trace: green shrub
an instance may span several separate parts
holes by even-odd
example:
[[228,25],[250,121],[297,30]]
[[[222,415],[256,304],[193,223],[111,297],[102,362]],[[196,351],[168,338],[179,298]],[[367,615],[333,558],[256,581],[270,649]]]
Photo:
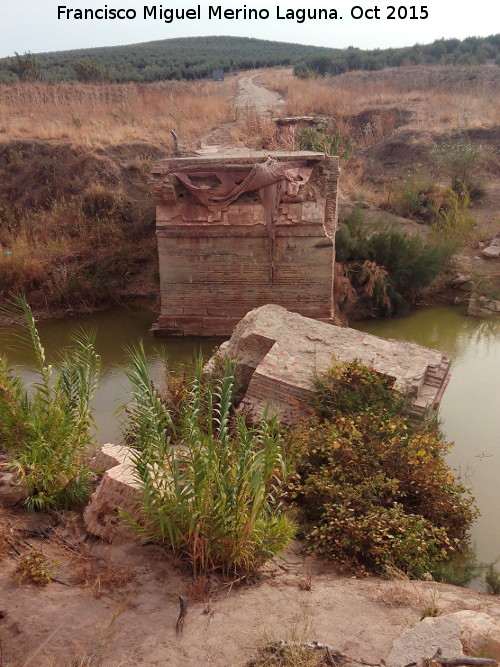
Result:
[[477,561],[476,554],[473,548],[469,547],[449,560],[438,564],[436,568],[431,573],[434,580],[457,586],[466,587],[470,585],[472,581],[479,578],[487,566]]
[[392,185],[387,197],[386,208],[395,214],[427,224],[431,224],[435,222],[441,212],[446,211],[454,204],[456,194],[453,189],[443,187],[437,184],[429,175],[419,172],[411,174],[395,185]]
[[374,233],[368,240],[367,247],[368,258],[383,267],[388,273],[388,281],[392,292],[407,301],[412,301],[420,289],[428,285],[446,267],[451,251],[447,244],[426,242],[419,236],[391,230]]
[[394,381],[385,376],[370,369],[356,361],[349,363],[335,361],[326,373],[315,378],[312,404],[319,417],[324,420],[330,419],[336,415],[350,417],[362,412],[371,411],[378,411],[393,415],[400,415],[408,403],[403,396],[393,390]]
[[169,406],[158,394],[149,381],[143,347],[131,354],[133,370],[128,374],[133,386],[133,401],[127,409],[129,414],[127,437],[137,448],[134,465],[143,490],[142,503],[143,519],[137,527],[147,539],[168,544],[173,551],[189,563],[195,576],[218,570],[228,575],[244,575],[279,553],[293,537],[294,527],[281,510],[279,497],[285,466],[281,451],[278,424],[273,420],[264,419],[256,427],[248,427],[243,416],[231,414],[233,379],[231,364],[227,364],[222,378],[211,383],[203,380],[201,360],[197,364],[196,374],[187,393],[175,391],[180,400]]
[[298,138],[299,150],[324,152],[327,155],[334,155],[344,158],[348,156],[352,148],[352,139],[349,137],[343,137],[337,128],[332,134],[327,128],[321,127],[315,128],[303,128],[298,131]]
[[16,568],[12,574],[12,578],[21,584],[26,582],[40,586],[44,586],[49,584],[51,580],[52,572],[54,568],[54,563],[46,557],[44,553],[37,549],[33,549],[21,557]]
[[[314,405],[323,404],[321,412],[329,417],[326,421],[306,421],[291,432],[288,442],[295,469],[289,480],[289,495],[301,508],[305,522],[305,535],[311,551],[328,556],[356,572],[374,572],[382,575],[389,566],[397,567],[409,575],[417,577],[433,570],[440,561],[446,560],[466,546],[468,530],[477,513],[466,488],[454,478],[444,461],[449,445],[441,439],[437,426],[432,424],[412,425],[404,415],[404,402],[378,374],[355,363],[345,365],[344,372],[337,363],[321,385]],[[335,389],[331,397],[325,398],[325,388],[330,386]],[[357,390],[360,394],[357,404],[355,398]],[[335,377],[341,380],[336,388]],[[368,391],[371,382],[373,395]]]
[[454,249],[447,238],[433,243],[424,241],[420,236],[385,228],[371,234],[364,222],[361,208],[355,208],[342,222],[336,236],[336,260],[347,265],[349,279],[359,296],[385,314],[390,314],[402,309],[415,300],[420,290],[430,284],[435,277],[444,270]]
[[484,192],[481,177],[481,170],[484,151],[482,146],[470,142],[465,133],[458,133],[437,145],[431,151],[431,158],[436,162],[438,166],[447,171],[451,179],[451,187],[461,199],[465,191],[472,201],[481,197]]
[[336,261],[341,262],[346,262],[354,260],[367,258],[367,250],[366,246],[368,235],[364,222],[364,214],[361,207],[355,206],[346,217],[341,220],[336,234],[336,241],[335,245],[336,257]]
[[56,377],[53,368],[47,361],[30,308],[22,298],[16,302],[24,314],[28,343],[34,355],[39,381],[30,389],[24,387],[21,378],[8,369],[5,358],[0,358],[0,442],[12,458],[12,466],[19,474],[28,495],[26,503],[29,508],[40,510],[67,506],[86,497],[90,489],[90,471],[84,462],[93,442],[90,428],[92,423],[90,402],[96,390],[101,360],[93,348],[93,335],[82,333],[74,337],[75,347],[62,355]]
[[458,247],[466,244],[470,238],[473,230],[476,225],[476,221],[469,211],[469,196],[468,191],[464,186],[460,196],[452,191],[452,197],[450,197],[447,207],[442,209],[436,214],[434,222],[432,226],[435,232],[441,237],[448,239]]
[[494,564],[490,564],[486,569],[485,580],[486,585],[486,589],[489,594],[496,595],[500,595],[500,573],[494,566]]

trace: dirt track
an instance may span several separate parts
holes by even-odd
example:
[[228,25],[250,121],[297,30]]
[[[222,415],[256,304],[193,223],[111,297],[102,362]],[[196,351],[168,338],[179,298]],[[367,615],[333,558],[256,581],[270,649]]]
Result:
[[248,76],[242,76],[238,81],[238,94],[234,104],[240,111],[249,106],[255,107],[256,111],[261,115],[269,118],[280,112],[284,106],[284,100],[279,94],[266,88],[254,81],[259,75],[256,74]]
[[243,120],[245,112],[250,108],[254,108],[259,116],[269,119],[283,111],[285,103],[279,94],[266,88],[255,81],[259,74],[242,75],[238,80],[238,92],[233,103],[237,120],[223,125],[213,130],[201,139],[201,154],[236,153],[241,152],[242,148],[235,148],[232,135],[239,122]]

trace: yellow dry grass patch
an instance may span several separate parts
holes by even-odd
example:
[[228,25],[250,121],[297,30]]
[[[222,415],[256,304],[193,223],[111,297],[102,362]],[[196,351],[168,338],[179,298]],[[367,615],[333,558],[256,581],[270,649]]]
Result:
[[292,71],[278,72],[266,72],[262,78],[265,85],[281,92],[286,98],[288,115],[328,115],[338,117],[340,122],[345,123],[340,132],[348,134],[349,119],[367,110],[396,107],[412,112],[409,126],[434,131],[440,131],[458,127],[474,128],[494,126],[500,124],[500,68],[478,68],[477,72],[469,68],[436,67],[432,68],[401,68],[376,72],[352,72],[334,77],[315,78],[303,80],[293,77]]
[[71,141],[81,145],[116,144],[138,140],[159,143],[170,143],[170,129],[178,134],[182,148],[190,148],[211,128],[232,119],[234,113],[230,100],[235,92],[235,80],[228,80],[218,88],[211,82],[140,84],[104,84],[100,85],[60,83],[56,84],[36,83],[20,83],[12,85],[0,85],[0,139],[34,139]]

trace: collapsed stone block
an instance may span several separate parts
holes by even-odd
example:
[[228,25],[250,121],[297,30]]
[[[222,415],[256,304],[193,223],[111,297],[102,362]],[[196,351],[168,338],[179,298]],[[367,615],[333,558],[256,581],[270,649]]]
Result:
[[131,458],[134,451],[130,448],[107,443],[99,450],[92,460],[90,466],[95,472],[105,471],[102,479],[96,490],[92,495],[83,515],[85,526],[88,532],[110,542],[119,542],[130,537],[132,533],[120,517],[120,509],[135,520],[139,518],[139,513],[141,494],[140,483],[136,476]]
[[315,375],[328,370],[334,358],[346,362],[356,360],[391,379],[395,389],[410,397],[412,417],[420,418],[437,409],[449,378],[450,359],[443,353],[410,343],[381,338],[359,331],[313,320],[276,305],[266,305],[247,314],[236,327],[230,340],[220,347],[217,355],[227,355],[237,361],[245,393],[242,404],[256,416],[262,414],[265,408],[277,414],[283,423],[294,423],[307,412]]

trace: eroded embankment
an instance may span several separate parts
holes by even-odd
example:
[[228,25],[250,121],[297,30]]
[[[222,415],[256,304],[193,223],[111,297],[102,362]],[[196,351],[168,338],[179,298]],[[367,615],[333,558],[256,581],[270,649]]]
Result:
[[154,232],[155,209],[149,193],[148,179],[152,163],[166,155],[165,149],[149,143],[138,142],[103,148],[90,148],[67,143],[43,141],[11,141],[0,146],[0,299],[5,300],[10,292],[25,293],[35,310],[51,312],[91,310],[110,303],[126,300],[154,300],[157,294],[156,277],[157,272],[156,243]]

